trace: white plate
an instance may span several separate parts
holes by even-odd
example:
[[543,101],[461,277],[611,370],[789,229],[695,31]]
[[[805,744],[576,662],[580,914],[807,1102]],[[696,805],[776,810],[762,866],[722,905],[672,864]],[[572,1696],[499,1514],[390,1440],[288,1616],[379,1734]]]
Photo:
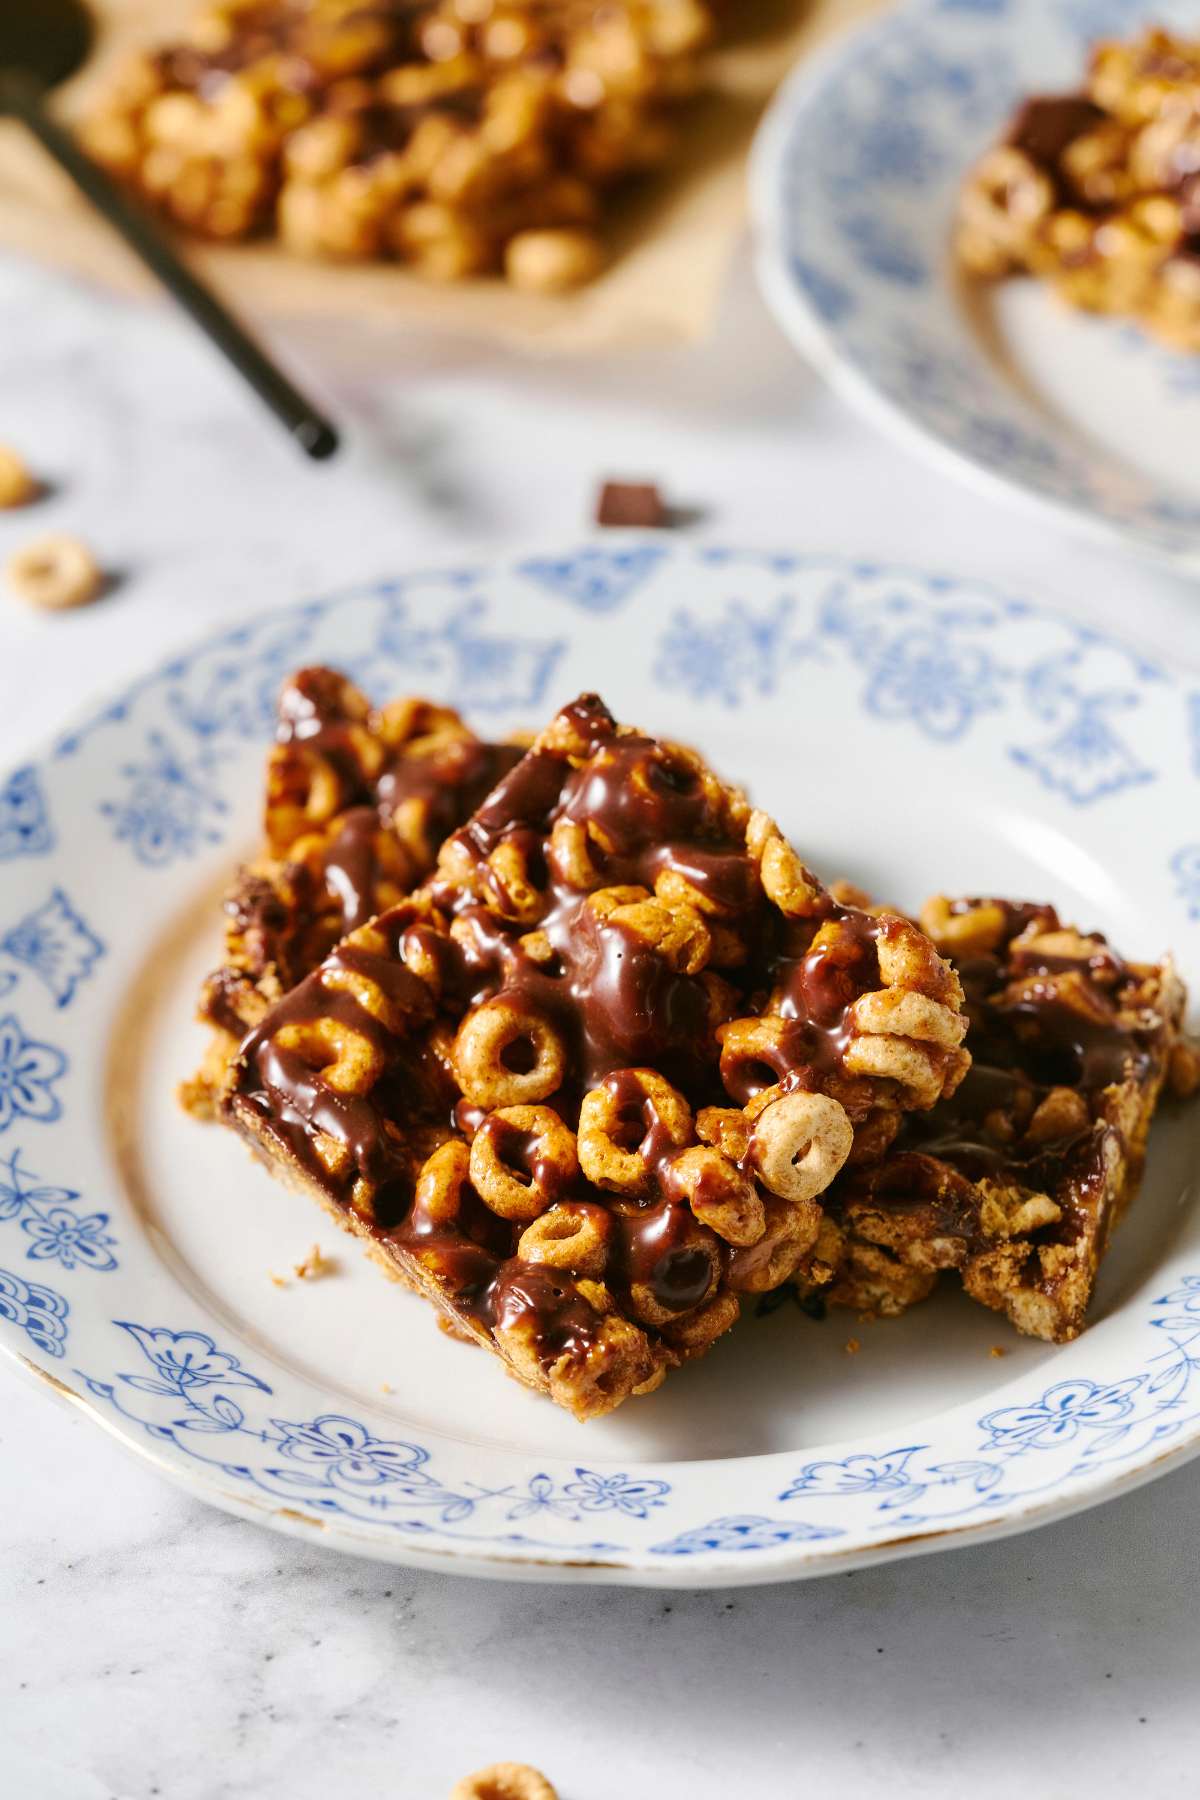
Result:
[[1067,310],[1038,282],[1015,280],[972,291],[955,275],[949,237],[958,190],[967,168],[1000,131],[1020,97],[1079,87],[1089,44],[1104,33],[1128,35],[1153,22],[1195,31],[1195,0],[912,0],[802,66],[777,99],[759,137],[752,171],[758,264],[765,294],[787,332],[864,409],[955,471],[1066,514],[1075,524],[1200,567],[1200,464],[1193,452],[1200,421],[1200,359],[1163,349],[1130,325]]
[[[539,722],[579,688],[598,686],[621,715],[696,742],[778,816],[814,864],[910,905],[937,888],[1048,897],[1137,956],[1174,946],[1190,979],[1200,978],[1199,704],[1179,675],[1040,606],[968,583],[840,561],[607,536],[603,544],[479,568],[418,574],[265,618],[203,645],[136,683],[0,785],[0,1345],[196,1494],[263,1522],[368,1555],[483,1573],[704,1585],[802,1576],[1024,1526],[1094,1501],[1200,1448],[1200,1219],[1180,1202],[1195,1158],[1200,1108],[1157,1129],[1144,1194],[1105,1268],[1092,1329],[1066,1349],[1025,1340],[951,1289],[896,1324],[816,1323],[790,1306],[745,1322],[710,1357],[675,1374],[660,1392],[584,1427],[504,1377],[497,1363],[437,1332],[429,1306],[391,1285],[309,1203],[274,1184],[230,1134],[185,1119],[172,1094],[202,1047],[190,1014],[197,980],[218,949],[217,897],[237,857],[254,848],[265,739],[279,676],[300,661],[337,660],[381,695],[418,688],[459,702],[483,731]],[[336,1277],[275,1287],[315,1238],[339,1262]]]

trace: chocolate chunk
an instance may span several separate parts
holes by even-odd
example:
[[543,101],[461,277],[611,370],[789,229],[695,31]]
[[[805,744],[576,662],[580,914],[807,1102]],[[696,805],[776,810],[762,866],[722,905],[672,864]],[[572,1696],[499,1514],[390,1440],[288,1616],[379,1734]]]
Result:
[[1043,168],[1054,172],[1063,153],[1073,141],[1100,123],[1107,115],[1085,95],[1030,97],[1017,113],[1009,133],[1009,143]]
[[596,510],[596,523],[603,527],[629,527],[663,529],[671,524],[670,514],[657,485],[608,481],[601,487]]

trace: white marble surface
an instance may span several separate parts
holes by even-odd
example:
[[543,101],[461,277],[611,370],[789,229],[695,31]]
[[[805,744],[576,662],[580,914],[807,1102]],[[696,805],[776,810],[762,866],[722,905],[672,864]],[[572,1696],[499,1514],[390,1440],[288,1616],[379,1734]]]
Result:
[[[1032,1536],[795,1587],[698,1596],[490,1585],[376,1567],[272,1536],[195,1503],[0,1368],[0,1793],[34,1800],[440,1800],[460,1773],[497,1757],[541,1763],[569,1800],[715,1800],[728,1794],[951,1797],[1118,1795],[1135,1783],[1165,1796],[1194,1792],[1200,1748],[1196,1537],[1200,1466]],[[1032,586],[1173,656],[1200,662],[1200,592],[941,478],[858,423],[793,357],[737,271],[716,341],[666,356],[524,366],[479,349],[393,339],[382,378],[353,334],[322,330],[285,346],[354,436],[344,461],[306,468],[175,321],[0,263],[0,438],[18,445],[55,486],[35,513],[0,516],[0,560],[35,528],[81,531],[122,578],[106,602],[74,617],[38,618],[0,600],[0,767],[104,687],[219,622],[439,554],[526,536],[564,538],[582,526],[600,473],[656,476],[726,540],[859,550]]]

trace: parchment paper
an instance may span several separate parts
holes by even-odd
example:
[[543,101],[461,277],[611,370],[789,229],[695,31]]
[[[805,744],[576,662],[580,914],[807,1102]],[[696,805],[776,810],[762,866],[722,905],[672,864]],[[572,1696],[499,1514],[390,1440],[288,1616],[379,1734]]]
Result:
[[[615,253],[611,268],[591,286],[566,298],[515,294],[497,279],[444,286],[425,282],[393,265],[322,265],[291,257],[269,243],[217,248],[189,240],[187,254],[195,267],[241,309],[278,318],[351,318],[366,326],[400,330],[429,328],[542,352],[594,350],[701,337],[712,321],[719,283],[744,217],[745,158],[753,131],[774,88],[800,56],[827,35],[878,8],[881,0],[729,0],[735,29],[711,60],[712,89],[684,113],[680,156],[662,173],[614,203],[610,224]],[[80,201],[71,185],[17,124],[0,121],[0,249],[23,252],[119,290],[143,291],[154,285],[107,225]],[[129,47],[165,40],[196,10],[196,0],[93,0],[99,29],[96,54],[85,70],[56,97],[56,109],[68,123],[85,111]]]

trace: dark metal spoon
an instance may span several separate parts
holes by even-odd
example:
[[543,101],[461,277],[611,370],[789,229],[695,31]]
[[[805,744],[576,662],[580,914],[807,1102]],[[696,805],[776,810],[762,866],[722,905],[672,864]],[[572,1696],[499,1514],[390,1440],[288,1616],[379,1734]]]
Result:
[[48,91],[77,71],[91,50],[92,22],[81,0],[0,0],[0,111],[20,118],[89,200],[100,211],[249,384],[310,458],[329,458],[339,446],[336,430],[295,388],[231,314],[185,266],[170,243],[50,115],[43,104]]

